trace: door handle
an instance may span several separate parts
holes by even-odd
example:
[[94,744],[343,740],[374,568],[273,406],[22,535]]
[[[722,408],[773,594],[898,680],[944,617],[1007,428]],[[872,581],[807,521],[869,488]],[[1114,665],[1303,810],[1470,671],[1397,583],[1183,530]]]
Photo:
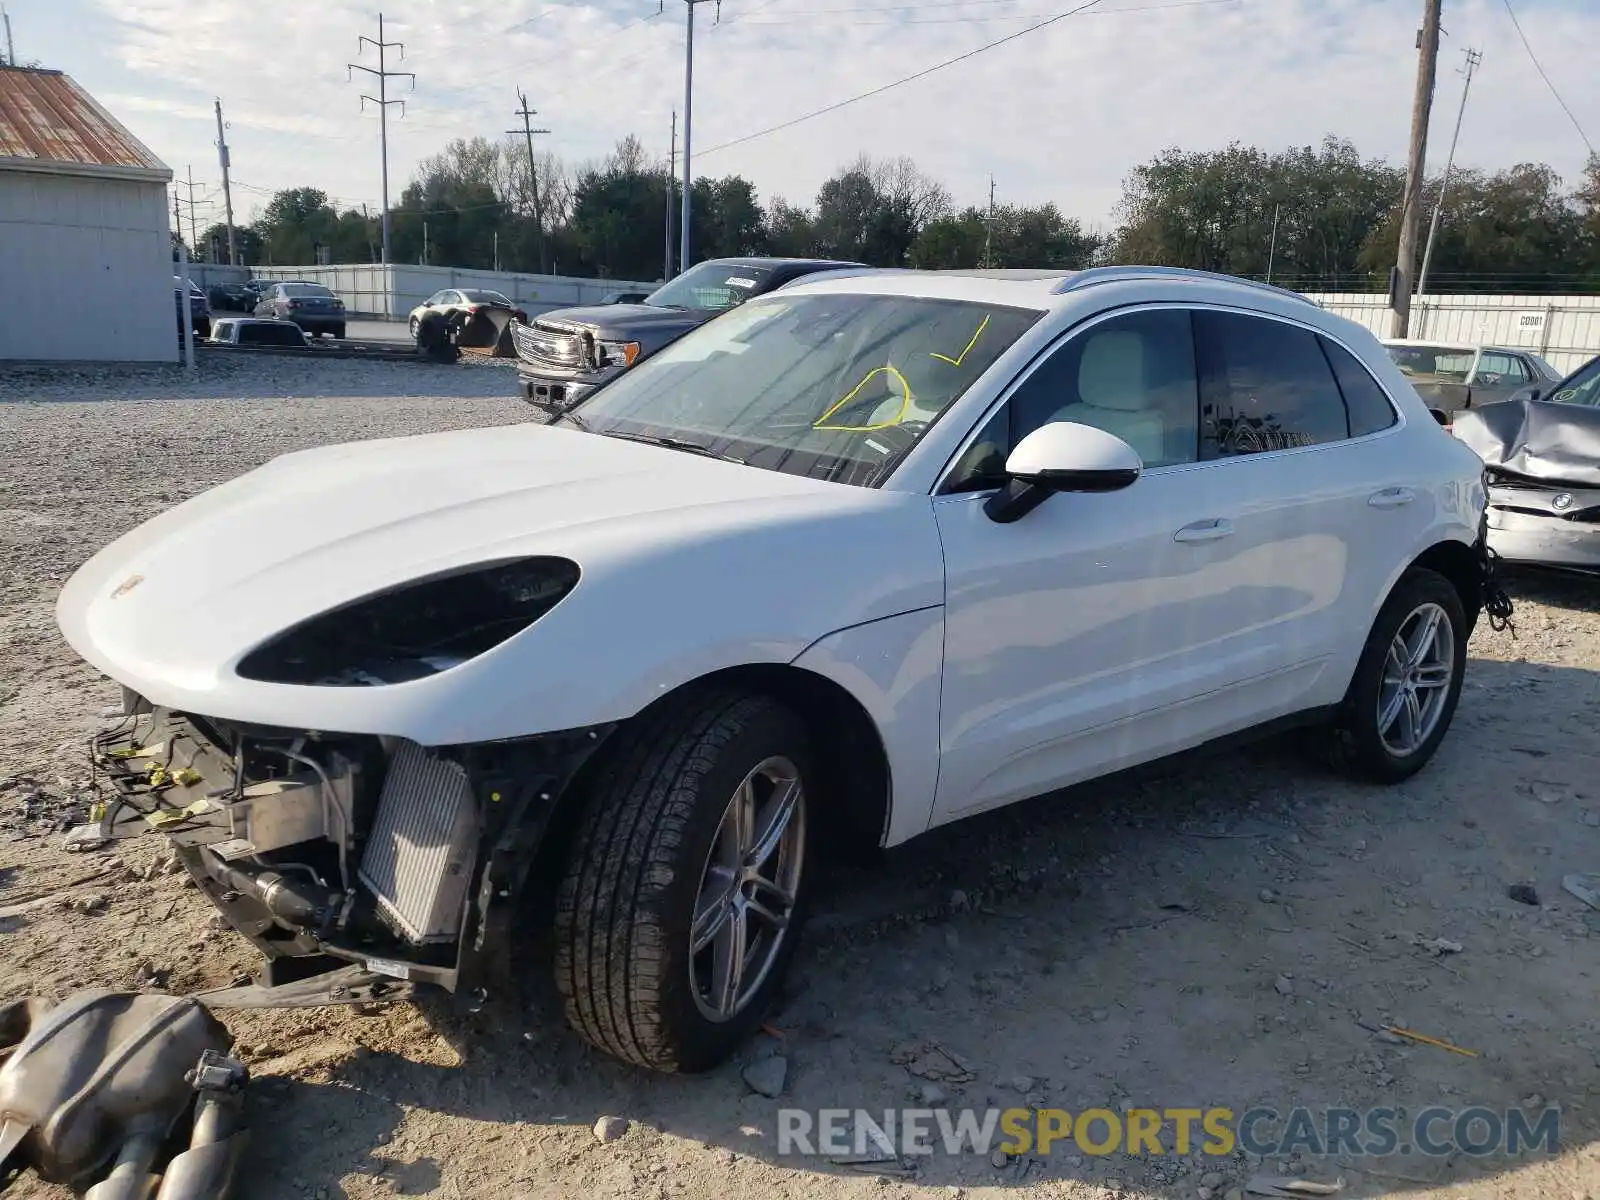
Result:
[[1194,522],[1179,529],[1174,535],[1174,540],[1178,542],[1193,543],[1217,540],[1231,536],[1234,532],[1234,527],[1231,521],[1224,518],[1215,518]]
[[1381,490],[1372,494],[1368,502],[1371,507],[1383,509],[1397,508],[1410,503],[1416,498],[1416,494],[1412,489],[1405,487],[1394,487]]

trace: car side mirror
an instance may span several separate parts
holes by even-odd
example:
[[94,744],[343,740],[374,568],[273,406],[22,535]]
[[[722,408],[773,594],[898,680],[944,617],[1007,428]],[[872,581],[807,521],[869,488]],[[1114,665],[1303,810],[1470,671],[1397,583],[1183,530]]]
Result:
[[986,514],[997,523],[1011,523],[1026,515],[1054,492],[1104,493],[1132,486],[1144,468],[1138,453],[1121,439],[1096,427],[1063,421],[1046,423],[1023,438],[1011,452],[1004,467],[1009,481],[985,503]]
[[1541,389],[1534,384],[1520,389],[1510,394],[1507,399],[1513,401],[1523,400],[1530,401],[1538,401],[1541,397]]

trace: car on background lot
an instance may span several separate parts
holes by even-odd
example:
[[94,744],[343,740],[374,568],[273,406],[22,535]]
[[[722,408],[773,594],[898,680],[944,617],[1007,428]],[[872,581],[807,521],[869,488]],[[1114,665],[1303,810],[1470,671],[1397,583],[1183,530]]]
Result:
[[819,272],[860,268],[862,264],[825,260],[768,258],[734,258],[703,261],[661,286],[638,303],[610,303],[549,311],[512,328],[522,398],[548,411],[559,411],[696,327],[750,299]]
[[1532,351],[1499,346],[1414,339],[1386,339],[1383,345],[1441,424],[1449,424],[1456,413],[1509,398],[1514,393],[1530,385],[1547,387],[1561,378],[1561,373]]
[[253,313],[255,307],[260,301],[263,292],[269,288],[275,281],[266,279],[252,278],[244,282],[241,286],[243,293],[245,307],[242,311],[249,313]]
[[488,310],[504,313],[521,322],[526,322],[528,318],[526,311],[500,292],[485,289],[453,288],[440,290],[411,310],[408,320],[408,330],[411,337],[416,338],[420,321],[429,312],[438,312],[462,322],[469,321]]
[[599,302],[601,305],[622,304],[637,304],[644,303],[651,293],[640,291],[614,291],[603,296]]
[[1333,761],[1362,779],[1395,784],[1426,766],[1451,725],[1479,612],[1504,610],[1484,545],[1483,463],[1437,425],[1372,334],[1288,291],[1199,272],[1118,266],[1077,272],[826,272],[745,302],[660,350],[552,420],[292,451],[183,503],[99,550],[63,587],[56,613],[67,642],[124,689],[124,712],[91,745],[133,822],[156,810],[193,880],[270,962],[252,1003],[435,984],[473,994],[510,968],[505,948],[534,912],[551,913],[554,977],[573,1027],[609,1054],[660,1071],[697,1071],[723,1059],[760,1025],[780,988],[825,854],[897,844],[949,822],[1221,739],[1295,724],[1315,728]]
[[292,321],[313,336],[329,335],[342,339],[346,332],[345,304],[326,287],[318,283],[295,281],[274,281],[264,291],[254,310],[254,315]]
[[1452,431],[1484,459],[1488,482],[1488,537],[1490,547],[1506,562],[1600,573],[1600,358],[1596,358],[1551,387],[1531,386],[1507,401],[1480,407],[1457,418]]
[[291,321],[268,318],[242,317],[227,317],[214,320],[209,340],[213,344],[272,346],[285,347],[305,347],[309,345],[305,334],[298,324]]
[[256,301],[247,288],[245,282],[225,282],[211,285],[207,288],[208,301],[214,310],[248,312],[253,308]]
[[[209,336],[211,328],[211,309],[205,293],[194,283],[174,274],[173,279],[174,289],[175,317],[179,334],[181,340],[186,318],[196,337],[205,338]],[[185,293],[187,293],[187,304],[185,304]]]

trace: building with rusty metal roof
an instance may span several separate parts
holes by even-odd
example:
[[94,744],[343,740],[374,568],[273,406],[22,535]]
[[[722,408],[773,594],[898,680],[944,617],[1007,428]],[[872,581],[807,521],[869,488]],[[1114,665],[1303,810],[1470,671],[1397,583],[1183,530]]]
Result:
[[0,67],[0,273],[14,299],[0,320],[0,360],[176,361],[179,353],[178,318],[166,197],[171,171],[134,134],[67,75],[52,70]]

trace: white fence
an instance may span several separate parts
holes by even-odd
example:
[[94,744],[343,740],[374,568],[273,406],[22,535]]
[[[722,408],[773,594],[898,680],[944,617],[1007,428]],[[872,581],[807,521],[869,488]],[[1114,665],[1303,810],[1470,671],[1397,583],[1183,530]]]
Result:
[[[1600,296],[1439,295],[1413,299],[1409,336],[1451,342],[1486,343],[1532,350],[1562,371],[1571,371],[1600,352]],[[1382,338],[1389,335],[1391,314],[1386,296],[1378,294],[1307,294],[1326,309],[1360,323]]]
[[[401,318],[433,293],[446,288],[479,288],[500,291],[532,315],[557,308],[595,303],[612,291],[650,291],[657,282],[583,278],[424,266],[363,264],[237,268],[217,264],[191,263],[191,278],[200,286],[249,278],[302,279],[323,283],[344,299],[351,313]],[[1411,336],[1450,341],[1489,343],[1532,350],[1563,371],[1572,370],[1600,352],[1600,296],[1439,295],[1415,298],[1412,305]],[[1388,336],[1391,316],[1385,295],[1357,293],[1308,293],[1308,297],[1325,308],[1360,323],[1382,338]]]
[[279,266],[246,268],[196,262],[190,266],[190,279],[203,289],[215,284],[243,281],[251,276],[269,279],[297,279],[323,283],[344,300],[350,313],[401,318],[433,294],[446,288],[474,288],[500,291],[532,315],[554,309],[596,303],[612,291],[652,291],[659,282],[584,278],[425,266],[358,264],[323,266]]

